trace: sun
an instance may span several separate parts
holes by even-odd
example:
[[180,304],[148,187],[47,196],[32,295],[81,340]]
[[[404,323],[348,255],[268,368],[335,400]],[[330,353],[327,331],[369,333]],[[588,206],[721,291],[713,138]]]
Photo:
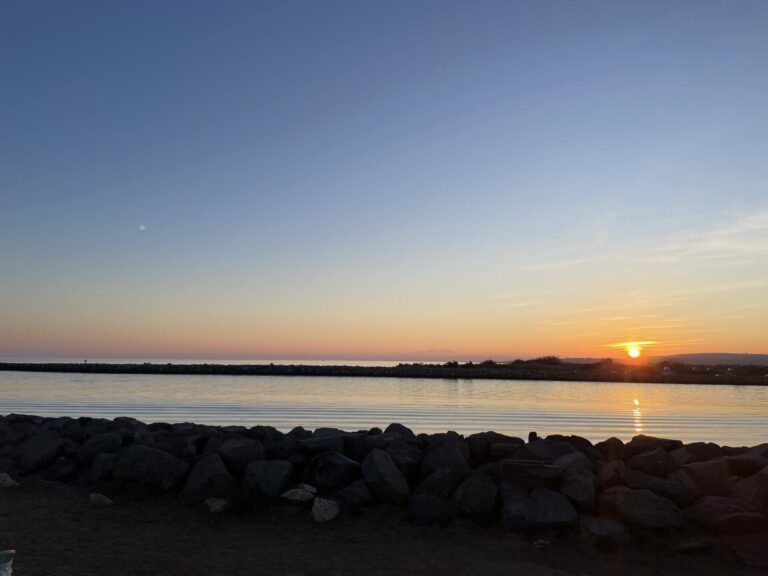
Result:
[[638,346],[634,345],[627,347],[627,352],[628,356],[634,359],[639,358],[641,355],[641,348]]

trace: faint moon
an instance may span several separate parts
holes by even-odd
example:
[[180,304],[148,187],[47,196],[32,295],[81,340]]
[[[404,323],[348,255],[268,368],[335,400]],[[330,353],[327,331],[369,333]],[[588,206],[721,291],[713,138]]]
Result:
[[139,224],[138,227],[139,230],[141,231],[145,231],[147,227],[143,224]]

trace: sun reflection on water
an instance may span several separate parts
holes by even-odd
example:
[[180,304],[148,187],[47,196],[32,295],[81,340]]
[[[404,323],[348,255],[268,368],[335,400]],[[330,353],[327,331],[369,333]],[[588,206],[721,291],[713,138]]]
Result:
[[633,412],[634,430],[635,434],[642,434],[643,430],[642,412],[640,408],[640,403],[638,399],[633,399]]

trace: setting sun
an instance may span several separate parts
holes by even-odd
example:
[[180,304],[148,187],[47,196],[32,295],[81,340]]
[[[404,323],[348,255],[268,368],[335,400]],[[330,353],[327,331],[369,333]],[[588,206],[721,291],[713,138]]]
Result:
[[631,346],[627,348],[627,352],[628,356],[632,358],[636,358],[640,357],[641,353],[641,348],[638,346]]

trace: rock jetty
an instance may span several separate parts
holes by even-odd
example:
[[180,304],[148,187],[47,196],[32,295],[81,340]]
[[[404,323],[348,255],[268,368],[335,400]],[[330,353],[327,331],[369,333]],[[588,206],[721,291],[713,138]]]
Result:
[[[0,418],[0,490],[13,490],[29,476],[78,485],[91,491],[94,505],[159,494],[216,512],[290,509],[322,524],[376,505],[397,507],[416,525],[446,525],[458,517],[471,518],[481,525],[500,524],[510,530],[539,535],[574,535],[602,549],[629,546],[653,533],[681,541],[680,551],[706,552],[710,538],[730,538],[737,553],[750,541],[768,542],[768,443],[751,447],[729,447],[700,442],[685,444],[678,440],[639,435],[626,443],[614,437],[595,444],[578,436],[529,434],[529,441],[491,431],[464,436],[457,433],[417,434],[400,424],[356,432],[325,428],[310,431],[298,426],[286,434],[270,426],[209,426],[190,423],[143,423],[131,418],[56,418],[11,414]],[[768,551],[755,546],[740,554],[751,565],[768,564]]]

